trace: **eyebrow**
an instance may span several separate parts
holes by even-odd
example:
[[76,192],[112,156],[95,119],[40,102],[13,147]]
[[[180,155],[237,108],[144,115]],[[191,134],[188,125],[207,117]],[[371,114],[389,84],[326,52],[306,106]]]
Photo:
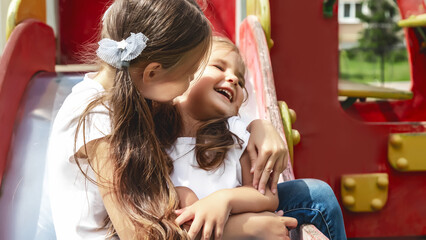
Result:
[[[244,81],[245,84],[245,79],[244,75],[246,75],[238,70],[240,69],[237,69],[236,75],[238,78],[239,79]],[[220,64],[224,64],[224,65],[228,66],[228,62],[221,59],[215,59],[211,62],[215,62],[216,61],[220,63]]]
[[229,64],[227,62],[221,59],[213,59],[212,63],[213,62],[217,62],[215,61],[219,62],[219,63],[227,66]]

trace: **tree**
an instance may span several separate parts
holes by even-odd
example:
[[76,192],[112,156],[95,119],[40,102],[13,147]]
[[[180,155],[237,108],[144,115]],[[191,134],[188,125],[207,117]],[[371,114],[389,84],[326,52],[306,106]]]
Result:
[[360,11],[357,17],[363,22],[367,24],[367,26],[361,33],[361,37],[358,41],[360,48],[377,56],[380,58],[380,79],[383,85],[384,82],[385,60],[386,55],[401,41],[397,33],[400,29],[394,21],[394,18],[397,13],[397,7],[394,1],[386,0],[365,0],[364,2],[367,6],[369,10],[369,14],[365,14]]

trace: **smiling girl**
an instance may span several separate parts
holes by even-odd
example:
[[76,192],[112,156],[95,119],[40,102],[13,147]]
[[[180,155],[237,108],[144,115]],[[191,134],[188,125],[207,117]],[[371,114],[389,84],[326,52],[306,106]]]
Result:
[[[268,186],[265,192],[256,191],[252,184],[253,175],[250,171],[251,165],[247,148],[250,126],[253,122],[248,125],[237,117],[241,106],[247,95],[245,87],[245,65],[237,47],[228,39],[215,36],[213,40],[212,52],[206,66],[199,79],[191,83],[189,89],[181,96],[174,100],[181,116],[182,126],[179,136],[168,152],[173,160],[174,170],[171,175],[172,180],[177,189],[182,209],[177,211],[178,217],[175,221],[180,225],[185,223],[190,224],[188,233],[191,238],[195,238],[198,233],[204,239],[209,239],[212,234],[217,239],[223,237],[229,239],[252,237],[263,239],[289,239],[287,228],[294,228],[298,224],[313,223],[329,237],[337,239],[346,239],[340,207],[330,187],[324,182],[317,180],[297,180],[284,182],[278,185],[279,192],[275,195]],[[265,135],[272,138],[277,134],[276,130],[265,128]],[[283,210],[286,217],[276,216],[274,210]],[[305,183],[308,188],[303,188]],[[271,180],[270,185],[274,184]]]

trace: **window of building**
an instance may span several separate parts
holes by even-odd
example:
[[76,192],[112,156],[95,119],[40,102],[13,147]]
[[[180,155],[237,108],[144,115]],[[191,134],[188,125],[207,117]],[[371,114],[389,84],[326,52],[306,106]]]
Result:
[[360,3],[356,3],[355,6],[355,17],[358,18],[359,18],[359,17],[362,12],[362,4]]
[[345,18],[349,18],[350,17],[351,5],[352,4],[346,3],[344,5],[344,11],[343,15]]
[[349,23],[347,24],[356,23],[360,23],[360,21],[358,17],[361,12],[363,7],[362,2],[354,0],[344,0],[339,2],[339,22],[342,23]]

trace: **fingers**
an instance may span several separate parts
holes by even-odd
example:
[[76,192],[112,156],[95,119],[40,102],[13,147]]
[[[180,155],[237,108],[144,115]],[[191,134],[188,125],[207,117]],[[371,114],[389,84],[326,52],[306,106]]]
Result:
[[265,189],[268,182],[271,174],[273,171],[276,160],[276,157],[275,159],[273,154],[268,160],[265,167],[264,168],[260,177],[260,180],[258,186],[258,190],[263,194],[265,194]]
[[249,155],[249,157],[251,165],[250,173],[254,173],[255,163],[258,156],[257,150],[253,142],[249,140],[248,144],[246,148],[246,149]]
[[290,217],[282,217],[282,220],[285,226],[289,229],[293,229],[297,227],[298,223],[297,219]]
[[198,219],[200,218],[196,218],[191,225],[191,226],[188,232],[188,237],[189,235],[190,239],[195,239],[197,235],[204,223],[200,220]]
[[284,235],[283,239],[290,240],[290,234],[289,230],[294,229],[297,227],[297,223],[298,224],[296,219],[291,217],[281,217],[281,221],[282,221],[286,228],[284,228],[285,232],[285,237]]
[[185,208],[181,208],[183,209],[178,209],[174,211],[177,216],[178,214],[178,216],[182,214],[185,210]]
[[218,222],[216,225],[215,232],[215,240],[221,240],[222,238],[225,225],[225,222],[221,223]]
[[290,156],[288,150],[286,146],[284,153],[283,151],[282,156],[281,163],[282,161],[282,163],[281,167],[280,172],[283,172],[287,167],[289,159],[290,161],[289,156]]
[[[180,225],[179,226],[188,221],[193,219],[194,218],[194,214],[188,211],[185,211],[181,213],[175,220],[176,224]],[[174,212],[181,210],[181,209],[177,210]]]
[[185,231],[186,230],[188,232],[192,223],[192,220],[191,220],[189,221],[188,221],[184,223],[182,224],[184,225],[181,225]]
[[274,167],[273,171],[271,175],[271,180],[270,185],[272,193],[275,194],[277,193],[277,185],[279,180],[280,174],[281,174],[283,170],[281,170],[282,168],[282,161],[278,160]]
[[[270,167],[269,171],[265,171],[265,166],[267,162],[271,155],[271,152],[269,151],[265,152],[262,152],[258,157],[258,158],[254,164],[253,183],[253,187],[259,190],[260,190],[260,186],[259,186],[261,178],[262,175],[267,174],[268,179],[269,178],[270,170],[272,170],[272,167]],[[266,186],[263,186],[263,190],[265,187]]]
[[202,239],[205,240],[209,240],[213,230],[213,225],[211,223],[207,222],[205,224],[204,222],[203,231]]

